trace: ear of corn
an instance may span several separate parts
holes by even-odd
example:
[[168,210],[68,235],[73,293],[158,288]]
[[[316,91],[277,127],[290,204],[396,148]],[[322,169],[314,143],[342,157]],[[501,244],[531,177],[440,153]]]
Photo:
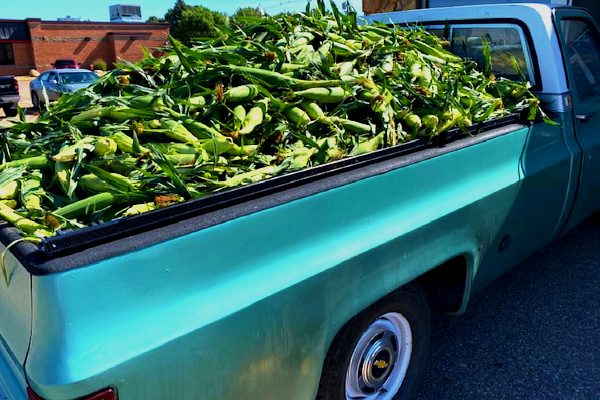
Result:
[[249,101],[253,99],[258,95],[259,91],[258,87],[255,85],[243,85],[231,88],[224,94],[226,101],[233,102],[244,102]]
[[136,154],[140,154],[144,155],[150,153],[149,149],[142,146],[139,147],[139,152],[135,152],[133,147],[134,143],[133,139],[123,132],[116,132],[110,137],[117,145],[118,149],[125,153]]
[[237,132],[238,131],[242,128],[242,124],[245,122],[246,114],[247,116],[246,111],[243,105],[237,105],[233,110],[232,115],[233,113],[233,118],[234,128]]
[[5,169],[10,168],[24,167],[28,169],[40,169],[46,167],[48,164],[48,156],[44,155],[39,155],[41,156],[36,156],[24,158],[0,164],[0,171]]
[[8,200],[17,198],[19,186],[19,181],[15,180],[14,181],[8,182],[0,186],[0,200]]
[[285,109],[285,115],[289,121],[297,125],[302,126],[309,124],[311,120],[308,114],[303,110],[299,107],[293,106]]
[[18,229],[27,234],[32,234],[38,236],[52,236],[51,230],[42,225],[19,214],[12,209],[7,205],[0,201],[0,218],[14,225]]
[[170,138],[176,141],[184,143],[197,143],[198,139],[180,122],[169,119],[161,119],[161,126],[164,130],[164,134]]
[[42,199],[44,192],[42,185],[42,175],[40,171],[35,171],[21,181],[20,194],[22,205],[29,211],[41,211]]
[[251,108],[244,118],[243,123],[243,128],[239,130],[239,134],[245,135],[250,133],[258,126],[263,122],[265,110],[266,106],[260,104]]
[[295,95],[311,100],[315,100],[319,103],[328,104],[335,104],[339,103],[343,101],[347,98],[349,94],[344,88],[338,87],[322,87],[318,88],[312,88],[301,91],[296,91]]
[[77,218],[88,215],[117,203],[127,198],[125,196],[107,192],[102,192],[84,199],[77,201],[54,211],[54,214],[66,218]]

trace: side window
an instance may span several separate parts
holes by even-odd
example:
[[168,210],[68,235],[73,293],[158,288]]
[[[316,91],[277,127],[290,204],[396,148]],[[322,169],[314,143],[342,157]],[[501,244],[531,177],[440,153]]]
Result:
[[498,76],[514,80],[520,80],[520,76],[513,63],[515,59],[520,71],[531,84],[535,86],[535,82],[530,53],[522,29],[516,25],[466,27],[455,25],[451,31],[451,50],[457,55],[474,60],[481,68],[485,64],[483,51],[484,43],[489,43],[491,52],[492,70]]
[[427,31],[432,34],[438,37],[439,38],[443,38],[444,34],[444,29],[442,28],[433,27],[431,28],[427,28]]
[[50,74],[48,73],[42,73],[40,77],[40,80],[44,82],[47,82]]
[[563,19],[561,22],[561,27],[564,37],[566,48],[567,61],[571,70],[574,82],[570,83],[575,86],[575,89],[578,97],[583,100],[600,94],[600,49],[597,38],[593,33],[592,28],[586,21],[575,19]]

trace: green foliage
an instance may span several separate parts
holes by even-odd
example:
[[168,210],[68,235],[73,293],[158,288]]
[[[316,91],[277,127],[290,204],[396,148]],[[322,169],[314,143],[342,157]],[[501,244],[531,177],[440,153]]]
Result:
[[171,35],[184,43],[189,44],[193,38],[213,38],[219,36],[216,27],[227,24],[227,18],[224,14],[214,11],[202,6],[192,6],[188,5],[182,0],[177,0],[173,8],[169,9],[165,15],[164,21],[170,24]]
[[161,23],[165,22],[165,19],[163,18],[158,17],[154,16],[150,16],[147,20],[146,22],[151,23]]
[[237,9],[233,16],[234,23],[242,27],[249,26],[260,22],[266,16],[260,8],[248,7],[243,7]]
[[236,19],[242,17],[263,17],[263,13],[260,8],[256,7],[257,8],[251,7],[243,7],[237,9],[233,16]]
[[99,70],[106,71],[107,69],[107,64],[105,60],[101,58],[97,58],[99,59],[95,59],[92,64],[95,70]]

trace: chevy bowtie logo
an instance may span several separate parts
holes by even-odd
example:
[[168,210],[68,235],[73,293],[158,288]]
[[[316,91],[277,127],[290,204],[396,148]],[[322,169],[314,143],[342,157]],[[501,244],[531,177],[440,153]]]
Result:
[[387,368],[389,365],[389,363],[384,360],[378,360],[374,362],[374,364],[375,366],[381,369]]

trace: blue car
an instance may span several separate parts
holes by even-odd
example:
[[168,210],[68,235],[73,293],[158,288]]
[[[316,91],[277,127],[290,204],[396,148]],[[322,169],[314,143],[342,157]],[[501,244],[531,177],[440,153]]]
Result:
[[43,93],[45,89],[47,95],[48,101],[55,101],[62,93],[71,93],[88,86],[95,82],[99,78],[94,72],[84,69],[77,69],[67,68],[69,69],[52,70],[44,72],[30,82],[31,99],[34,107],[40,110],[46,101]]

